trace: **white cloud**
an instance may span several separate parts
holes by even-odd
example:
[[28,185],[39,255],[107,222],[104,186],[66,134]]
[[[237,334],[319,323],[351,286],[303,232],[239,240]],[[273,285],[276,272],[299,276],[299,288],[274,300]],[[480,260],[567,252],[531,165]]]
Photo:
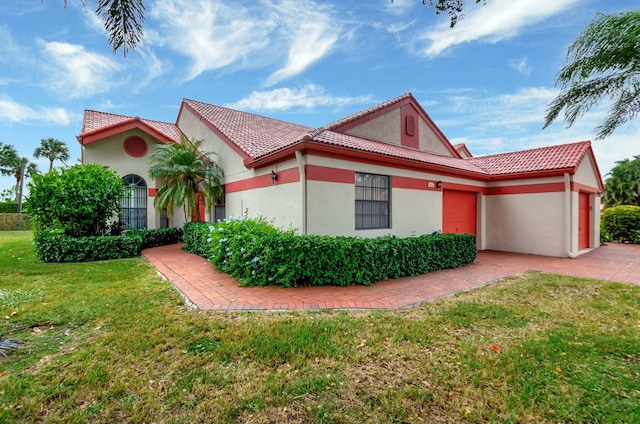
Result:
[[489,43],[496,43],[518,35],[524,28],[539,22],[563,11],[580,2],[580,0],[494,0],[487,2],[486,6],[476,8],[465,13],[464,19],[458,22],[453,30],[448,28],[450,22],[443,22],[433,30],[429,30],[419,37],[419,43],[425,42],[427,46],[419,47],[421,54],[428,57],[432,57],[441,54],[451,47],[465,43],[477,41]]
[[298,1],[286,0],[274,6],[278,16],[283,24],[283,36],[288,39],[289,47],[288,59],[284,67],[273,73],[266,81],[266,85],[270,86],[290,77],[297,75],[306,70],[309,66],[329,53],[339,38],[341,30],[327,8],[319,6],[309,1]]
[[326,94],[323,88],[313,85],[308,85],[300,89],[280,88],[268,91],[254,91],[247,97],[236,102],[224,106],[231,108],[248,111],[268,112],[289,110],[295,108],[299,108],[312,109],[318,107],[330,107],[334,108],[347,105],[372,103],[372,99],[370,96],[348,97],[337,97]]
[[244,7],[240,4],[229,5],[219,0],[158,0],[153,5],[148,17],[158,24],[146,34],[145,42],[153,45],[164,46],[189,58],[191,62],[183,81],[191,81],[204,72],[231,67],[262,67],[275,63],[283,64],[267,78],[266,85],[270,86],[303,72],[311,65],[331,53],[342,33],[340,26],[330,7],[307,0],[263,0]]
[[54,108],[42,107],[37,110],[16,102],[10,98],[0,98],[0,121],[7,121],[13,123],[33,122],[46,123],[51,123],[64,126],[68,125],[75,121],[77,117],[72,113],[62,108]]
[[[219,69],[243,60],[248,55],[265,48],[269,41],[269,34],[276,24],[268,19],[259,19],[249,15],[247,10],[236,5],[229,7],[219,1],[195,0],[159,0],[154,2],[149,17],[159,21],[159,25],[149,42],[165,45],[178,52],[189,57],[192,61],[191,68],[184,79],[188,82],[205,71]],[[261,5],[253,5],[257,8],[261,10]]]
[[531,67],[528,62],[528,59],[525,57],[518,60],[513,60],[509,61],[509,63],[510,67],[517,71],[517,72],[526,76],[529,76],[531,72]]
[[54,63],[45,70],[50,76],[47,83],[50,88],[61,93],[69,98],[89,97],[95,94],[108,91],[117,84],[114,79],[114,74],[123,67],[107,56],[87,51],[84,46],[59,42],[47,42],[38,38],[37,43],[41,50],[42,55]]

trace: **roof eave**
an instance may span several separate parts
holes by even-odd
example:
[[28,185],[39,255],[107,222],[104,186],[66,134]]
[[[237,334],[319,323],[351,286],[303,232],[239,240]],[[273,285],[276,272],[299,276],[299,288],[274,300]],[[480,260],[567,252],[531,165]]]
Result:
[[113,135],[134,129],[139,129],[163,143],[173,143],[178,142],[178,140],[174,140],[146,123],[140,117],[134,117],[114,124],[83,133],[76,137],[81,145],[86,145]]
[[263,167],[277,163],[289,158],[294,155],[296,151],[314,152],[318,154],[331,156],[333,155],[347,157],[351,160],[368,161],[373,161],[388,165],[397,166],[410,169],[416,169],[422,171],[429,171],[437,174],[468,178],[481,181],[486,181],[489,176],[481,172],[475,172],[446,166],[390,156],[378,153],[364,151],[329,145],[316,141],[303,139],[283,149],[265,156],[256,159],[252,158],[246,158],[243,163],[247,168],[251,169]]

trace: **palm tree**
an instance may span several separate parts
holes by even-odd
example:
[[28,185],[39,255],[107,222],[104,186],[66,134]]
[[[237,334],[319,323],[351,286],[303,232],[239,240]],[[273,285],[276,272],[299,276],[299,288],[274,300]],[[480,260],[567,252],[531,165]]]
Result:
[[10,175],[15,177],[16,181],[15,189],[16,197],[16,202],[18,205],[18,213],[21,213],[22,195],[22,190],[25,177],[31,177],[38,172],[37,166],[33,163],[29,162],[26,157],[20,157],[14,146],[0,142],[0,173],[3,175]]
[[50,172],[53,168],[53,164],[54,160],[59,160],[64,163],[70,158],[68,146],[64,142],[53,138],[48,138],[44,139],[41,139],[41,146],[36,148],[33,155],[36,158],[47,157],[50,163],[49,170]]
[[610,207],[622,205],[631,205],[640,206],[640,155],[636,155],[633,160],[626,159],[615,162],[616,166],[609,172],[609,176],[605,183],[605,203],[606,207]]
[[202,221],[198,205],[203,200],[207,208],[211,207],[222,193],[221,180],[223,176],[223,172],[213,159],[216,154],[212,152],[199,152],[202,140],[190,140],[184,137],[181,143],[158,145],[151,157],[151,164],[149,175],[153,178],[160,178],[165,182],[155,195],[154,206],[159,210],[167,210],[168,217],[172,214],[174,207],[184,207],[185,219],[195,216],[195,221]]
[[637,116],[640,111],[640,62],[637,55],[640,50],[640,11],[631,11],[612,15],[599,14],[569,47],[567,57],[567,62],[558,75],[556,85],[561,85],[561,92],[548,107],[544,128],[548,127],[564,109],[564,116],[569,128],[580,117],[607,97],[613,101],[606,120],[596,128],[596,139],[602,139],[609,135],[619,126]]

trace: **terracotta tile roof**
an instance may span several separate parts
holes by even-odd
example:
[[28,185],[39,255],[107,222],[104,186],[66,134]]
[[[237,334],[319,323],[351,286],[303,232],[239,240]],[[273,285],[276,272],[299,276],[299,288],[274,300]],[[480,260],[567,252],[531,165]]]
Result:
[[583,142],[573,143],[525,150],[499,154],[475,157],[464,159],[464,161],[471,163],[480,168],[490,175],[501,175],[516,174],[576,168],[592,144],[588,140]]
[[435,165],[487,175],[486,171],[474,164],[461,159],[429,153],[397,145],[365,139],[331,131],[324,130],[314,136],[314,141],[355,150],[372,153],[429,164]]
[[301,140],[304,135],[310,132],[312,128],[244,112],[187,99],[182,100],[199,115],[251,158],[256,159],[267,156],[285,148]]
[[141,122],[159,132],[172,141],[179,142],[183,133],[180,130],[175,124],[159,121],[145,119],[141,118],[96,111],[92,110],[85,110],[81,135],[83,135],[130,122],[137,121]]
[[[486,156],[470,157],[462,159],[438,155],[396,145],[348,135],[330,130],[391,105],[412,97],[410,93],[401,96],[323,127],[313,128],[188,99],[183,100],[192,110],[253,160],[264,158],[301,142],[310,141],[343,148],[349,150],[371,153],[406,160],[474,173],[485,176],[495,176],[567,169],[576,167],[590,146],[590,142],[575,143]],[[467,148],[463,144],[457,148]]]

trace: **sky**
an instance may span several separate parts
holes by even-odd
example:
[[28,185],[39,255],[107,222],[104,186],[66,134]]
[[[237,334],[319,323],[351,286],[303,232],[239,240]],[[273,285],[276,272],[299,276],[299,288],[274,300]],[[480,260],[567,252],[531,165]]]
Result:
[[[80,135],[84,110],[88,109],[175,123],[182,98],[219,105],[317,128],[410,91],[452,144],[465,143],[473,155],[477,156],[591,139],[603,179],[617,161],[640,154],[640,118],[625,124],[605,140],[595,140],[594,128],[605,119],[606,105],[601,105],[568,128],[562,120],[542,131],[546,109],[557,94],[556,75],[565,62],[568,47],[598,13],[619,13],[633,9],[630,0],[487,0],[485,5],[466,0],[463,19],[451,30],[448,15],[438,15],[419,0],[259,0],[248,2],[208,0],[148,0],[143,43],[125,56],[111,51],[99,18],[91,11],[96,1],[88,0],[86,10],[80,0],[69,0],[66,10],[63,0],[1,0],[0,5],[0,141],[12,145],[44,171],[48,171],[48,160],[31,157],[42,138],[54,137],[68,144],[72,164],[80,162],[80,147],[75,136]],[[0,192],[16,183],[12,177],[0,176]]]

